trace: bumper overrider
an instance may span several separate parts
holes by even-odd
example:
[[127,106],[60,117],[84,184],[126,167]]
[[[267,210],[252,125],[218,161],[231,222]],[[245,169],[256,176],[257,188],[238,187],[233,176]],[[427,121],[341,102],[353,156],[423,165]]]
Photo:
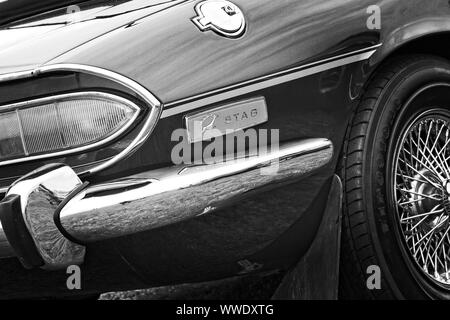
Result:
[[[218,210],[235,203],[251,192],[278,187],[283,184],[298,180],[328,164],[333,157],[333,145],[329,139],[309,139],[282,144],[276,151],[271,151],[217,164],[208,164],[192,166],[182,165],[150,171],[105,183],[93,184],[83,183],[71,168],[63,164],[52,164],[38,169],[15,182],[9,189],[0,206],[0,258],[17,257],[27,269],[39,267],[48,270],[62,269],[70,265],[83,263],[87,244],[147,231]],[[277,172],[272,174],[261,174],[261,169],[270,166],[277,162]]]

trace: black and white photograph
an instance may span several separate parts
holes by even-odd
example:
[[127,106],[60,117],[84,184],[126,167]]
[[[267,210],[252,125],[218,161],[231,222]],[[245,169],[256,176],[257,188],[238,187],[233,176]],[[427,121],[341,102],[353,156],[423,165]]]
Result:
[[0,0],[0,301],[70,301],[108,304],[120,300],[138,300],[174,319],[224,318],[289,319],[288,309],[306,301],[450,300],[450,45],[450,1],[441,0]]

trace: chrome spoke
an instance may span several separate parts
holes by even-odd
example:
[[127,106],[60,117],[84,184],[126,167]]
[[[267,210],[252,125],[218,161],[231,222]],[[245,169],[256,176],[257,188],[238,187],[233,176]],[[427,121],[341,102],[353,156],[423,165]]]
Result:
[[441,210],[435,210],[428,212],[411,216],[410,216],[406,218],[401,219],[402,222],[407,221],[414,219],[416,219],[422,217],[429,216],[438,213],[443,213],[444,209],[439,209]]
[[440,199],[435,197],[436,196],[438,196],[438,194],[434,194],[428,195],[423,194],[409,190],[399,189],[399,191],[403,192],[408,193],[422,197],[418,200],[423,200],[424,198],[438,201],[442,199]]
[[394,160],[394,170],[395,176],[393,188],[395,203],[399,224],[404,237],[404,242],[413,259],[420,269],[437,282],[450,285],[450,196],[448,192],[450,184],[450,123],[448,117],[437,115],[428,115],[423,117],[418,117],[403,135],[401,142],[395,151]]

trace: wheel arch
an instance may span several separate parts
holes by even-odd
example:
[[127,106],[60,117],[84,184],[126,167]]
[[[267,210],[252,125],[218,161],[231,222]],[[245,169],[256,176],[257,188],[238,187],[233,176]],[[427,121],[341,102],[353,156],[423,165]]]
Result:
[[393,58],[401,55],[412,54],[425,54],[438,56],[450,61],[450,47],[444,44],[450,42],[450,19],[435,20],[418,23],[402,28],[391,34],[384,40],[382,45],[369,61],[371,68],[365,85],[367,85],[382,65]]
[[421,53],[436,54],[441,56],[445,55],[445,57],[450,58],[450,49],[443,45],[441,40],[450,40],[450,21],[446,15],[430,17],[417,20],[413,22],[405,24],[382,37],[383,39],[383,45],[373,58],[373,62],[376,64],[392,56],[406,51],[413,50],[412,53]]
[[366,79],[362,87],[365,91],[377,73],[385,64],[399,56],[406,55],[415,55],[420,54],[437,56],[450,61],[450,46],[445,46],[446,41],[450,42],[450,19],[443,19],[443,21],[439,20],[428,21],[411,25],[392,33],[383,43],[379,50],[373,55],[369,61],[369,68],[366,74]]

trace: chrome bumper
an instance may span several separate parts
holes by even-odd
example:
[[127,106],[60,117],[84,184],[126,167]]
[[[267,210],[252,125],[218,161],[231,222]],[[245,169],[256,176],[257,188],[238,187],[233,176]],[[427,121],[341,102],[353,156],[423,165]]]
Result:
[[[312,139],[282,144],[278,150],[217,164],[194,166],[178,166],[152,171],[102,184],[87,185],[82,182],[70,167],[58,164],[48,166],[38,169],[14,183],[9,189],[5,198],[0,205],[0,221],[0,258],[18,256],[25,267],[40,267],[46,269],[60,269],[72,264],[78,264],[83,262],[85,251],[85,244],[146,231],[212,212],[223,208],[236,202],[250,192],[277,186],[281,184],[297,180],[329,163],[333,155],[333,147],[331,141],[324,139]],[[33,243],[28,242],[24,231],[18,224],[21,217]],[[275,164],[274,170],[267,169]]]

